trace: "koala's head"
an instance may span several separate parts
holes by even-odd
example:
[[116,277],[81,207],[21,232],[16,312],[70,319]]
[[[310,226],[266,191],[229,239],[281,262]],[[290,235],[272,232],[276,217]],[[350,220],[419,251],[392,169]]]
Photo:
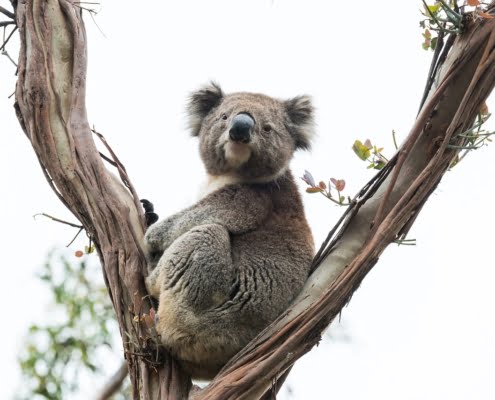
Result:
[[279,100],[261,94],[243,93],[224,94],[218,85],[212,83],[191,95],[188,107],[192,136],[199,136],[201,157],[209,174],[217,176],[222,175],[229,175],[253,182],[265,182],[274,179],[285,171],[296,149],[309,149],[313,131],[313,107],[309,97],[301,96],[286,100]]

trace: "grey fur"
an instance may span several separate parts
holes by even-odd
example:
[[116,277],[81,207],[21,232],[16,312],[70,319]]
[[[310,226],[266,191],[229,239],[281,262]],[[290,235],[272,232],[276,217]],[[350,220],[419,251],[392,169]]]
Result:
[[[307,96],[283,102],[260,94],[240,93],[224,95],[218,85],[204,88],[191,96],[190,112],[194,121],[193,132],[199,135],[201,157],[210,176],[229,178],[232,183],[215,190],[192,206],[150,227],[145,235],[150,271],[146,283],[149,293],[159,299],[157,330],[164,345],[178,359],[185,370],[196,379],[211,379],[225,363],[283,311],[300,290],[306,279],[314,251],[313,239],[305,217],[302,202],[288,165],[296,148],[307,148],[309,144],[309,127],[312,123],[312,106]],[[238,161],[227,158],[228,140],[224,143],[231,119],[241,112],[248,113],[256,120],[251,142],[246,145],[234,145],[234,154],[248,154],[250,159]]]
[[212,82],[211,84],[191,94],[188,105],[189,119],[189,127],[190,127],[192,136],[198,136],[203,119],[212,109],[220,103],[224,95],[219,85]]

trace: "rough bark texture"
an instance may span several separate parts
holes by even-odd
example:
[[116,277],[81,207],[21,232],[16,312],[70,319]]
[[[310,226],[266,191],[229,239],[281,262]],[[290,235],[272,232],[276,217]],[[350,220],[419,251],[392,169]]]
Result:
[[[412,129],[399,151],[388,164],[358,195],[343,219],[339,233],[326,242],[315,260],[316,269],[289,310],[263,332],[230,361],[210,385],[194,398],[203,399],[255,399],[269,391],[272,384],[282,373],[319,341],[321,332],[340,312],[388,244],[408,231],[428,197],[436,187],[456,153],[448,144],[458,145],[463,143],[461,138],[455,136],[471,127],[478,112],[495,85],[495,19],[466,20],[466,31],[452,42],[447,58],[438,66],[434,82]],[[495,2],[491,2],[489,11],[493,12]]]
[[149,310],[143,279],[146,268],[145,258],[141,247],[144,228],[142,211],[138,198],[121,165],[117,163],[118,174],[127,185],[126,189],[118,178],[106,169],[98,152],[87,120],[85,104],[86,54],[86,38],[80,8],[66,0],[30,0],[17,4],[16,17],[21,39],[18,80],[16,90],[16,108],[20,122],[37,155],[48,182],[61,200],[82,223],[96,245],[109,291],[120,327],[125,354],[136,399],[186,398],[190,385],[190,379],[182,375],[171,359],[161,355],[160,363],[146,362],[151,358],[140,356],[148,351],[143,340],[146,336],[139,321],[139,315]]
[[[436,70],[435,81],[408,137],[392,160],[358,195],[315,259],[315,270],[292,307],[236,356],[204,390],[195,390],[191,397],[195,399],[245,399],[268,398],[277,391],[272,386],[296,361],[319,341],[321,332],[338,314],[389,243],[406,232],[445,172],[456,151],[448,145],[462,143],[457,135],[471,126],[478,111],[495,84],[495,19],[477,20],[467,23],[466,32],[454,40],[446,59]],[[106,169],[96,148],[86,117],[85,103],[86,38],[79,8],[67,0],[28,0],[18,3],[16,13],[21,39],[18,82],[16,92],[16,107],[20,122],[38,157],[49,183],[62,201],[82,223],[95,242],[123,337],[123,344],[136,399],[186,399],[191,381],[182,374],[174,361],[165,355],[155,360],[148,352],[145,329],[140,323],[140,315],[150,308],[143,282],[145,261],[141,246],[143,231],[143,217],[138,198],[123,168],[116,158],[118,173],[127,188]]]

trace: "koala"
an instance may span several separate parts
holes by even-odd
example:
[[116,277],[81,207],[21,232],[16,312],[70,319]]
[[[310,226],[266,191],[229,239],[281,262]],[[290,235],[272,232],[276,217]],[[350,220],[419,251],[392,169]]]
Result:
[[191,95],[188,107],[192,135],[198,137],[200,154],[208,175],[208,183],[203,197],[192,206],[150,226],[145,235],[145,244],[150,272],[145,281],[149,293],[159,301],[156,322],[156,328],[163,344],[193,378],[203,380],[212,379],[225,363],[285,310],[300,291],[308,275],[314,252],[313,238],[305,216],[302,201],[289,167],[289,163],[296,149],[309,149],[313,130],[313,107],[307,95],[287,100],[278,100],[265,95],[245,92],[225,94],[217,84],[211,83]]

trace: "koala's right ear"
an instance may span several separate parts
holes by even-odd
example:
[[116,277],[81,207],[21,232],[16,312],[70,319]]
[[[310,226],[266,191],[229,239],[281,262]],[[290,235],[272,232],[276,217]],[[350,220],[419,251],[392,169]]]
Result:
[[192,136],[198,136],[200,131],[202,122],[208,113],[221,102],[224,96],[222,90],[218,84],[211,82],[210,84],[191,94],[188,103],[187,109],[189,116],[189,127],[190,127]]
[[286,111],[290,121],[288,125],[289,130],[293,137],[295,142],[296,149],[310,149],[311,141],[314,135],[314,108],[310,97],[306,95],[302,95],[285,101],[284,103]]

